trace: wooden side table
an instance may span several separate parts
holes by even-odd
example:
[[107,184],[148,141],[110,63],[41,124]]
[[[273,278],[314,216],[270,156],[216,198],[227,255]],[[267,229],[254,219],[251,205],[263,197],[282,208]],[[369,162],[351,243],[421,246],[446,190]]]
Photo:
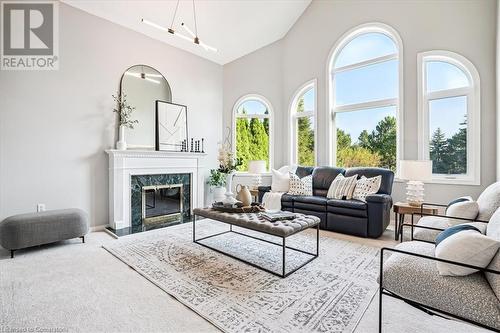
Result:
[[[420,213],[422,208],[419,206],[412,206],[407,203],[403,202],[396,202],[393,206],[393,210],[395,214],[395,241],[399,240],[399,236],[402,235],[402,225],[404,221],[405,214]],[[424,207],[422,212],[426,214],[438,214],[438,207]]]

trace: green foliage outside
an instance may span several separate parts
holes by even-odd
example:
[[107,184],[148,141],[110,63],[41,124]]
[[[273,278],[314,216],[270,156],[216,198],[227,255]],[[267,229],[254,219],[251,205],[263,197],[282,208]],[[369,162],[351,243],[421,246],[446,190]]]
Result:
[[467,135],[466,120],[459,125],[463,126],[454,134],[449,138],[447,138],[441,128],[437,128],[431,136],[430,145],[430,158],[433,162],[433,173],[442,174],[465,174],[467,171]]
[[337,165],[344,167],[367,166],[388,168],[395,171],[396,167],[396,138],[397,134],[396,125],[396,118],[392,116],[387,116],[379,122],[374,130],[370,133],[366,130],[361,132],[356,143],[352,143],[351,135],[338,127],[337,131]]
[[[315,166],[314,141],[314,129],[311,117],[297,117],[297,146],[298,150],[297,154],[298,164],[304,166]],[[301,98],[297,106],[297,113],[304,112],[304,100],[305,99]]]
[[[237,170],[244,171],[248,170],[248,162],[252,160],[264,160],[267,162],[267,166],[269,169],[269,119],[265,119],[261,120],[257,118],[237,118],[236,123],[236,156],[237,160],[241,161],[241,165],[238,166]],[[246,110],[243,108],[242,113],[246,115]],[[266,109],[266,114],[269,114]]]

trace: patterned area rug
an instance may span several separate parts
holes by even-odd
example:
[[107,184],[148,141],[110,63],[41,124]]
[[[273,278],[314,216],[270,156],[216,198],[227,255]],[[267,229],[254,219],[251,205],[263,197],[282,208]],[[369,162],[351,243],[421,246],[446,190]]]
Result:
[[[352,332],[378,289],[376,280],[378,272],[379,248],[372,247],[326,237],[320,238],[320,257],[283,279],[221,254],[192,242],[192,223],[122,237],[104,248],[169,294],[225,332]],[[231,233],[204,240],[207,244],[277,271],[281,269],[281,247],[236,234]],[[316,230],[308,230],[287,239],[287,245],[315,252]],[[197,238],[229,229],[227,225],[208,220],[196,222]],[[308,257],[296,251],[287,250],[287,271]],[[261,234],[239,229],[242,232],[263,238]],[[266,237],[276,242],[281,239]]]

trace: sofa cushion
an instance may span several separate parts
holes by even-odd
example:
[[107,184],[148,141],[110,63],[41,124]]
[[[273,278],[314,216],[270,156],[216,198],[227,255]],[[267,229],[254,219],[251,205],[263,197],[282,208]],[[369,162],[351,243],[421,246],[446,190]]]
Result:
[[379,175],[382,176],[381,184],[379,189],[377,193],[386,194],[391,194],[394,178],[394,172],[388,169],[379,168],[359,167],[355,168],[351,168],[347,169],[344,175],[347,177],[357,174],[360,179],[363,175],[367,178],[371,178]]
[[327,202],[327,208],[328,212],[343,215],[361,217],[367,217],[367,204],[364,202],[356,200],[349,200],[329,199]]
[[346,169],[334,167],[316,167],[312,173],[313,177],[313,194],[318,196],[322,196],[326,197],[331,184],[338,175],[344,173]]
[[[500,242],[500,208],[498,208],[490,219],[489,223],[487,225],[486,235]],[[500,274],[486,273],[486,277],[497,297],[500,302]],[[487,267],[487,268],[498,271],[500,271],[500,249]]]
[[477,217],[477,220],[488,221],[494,213],[500,206],[500,182],[496,182],[488,186],[481,194],[478,198],[477,201],[479,208],[479,213]]
[[313,195],[312,180],[312,175],[306,176],[302,178],[299,178],[296,174],[290,173],[289,172],[290,178],[290,187],[288,193],[294,195]]
[[357,180],[357,174],[350,177],[345,177],[341,174],[338,174],[331,184],[328,190],[327,198],[332,199],[348,199],[346,200],[352,199],[352,197]]
[[279,170],[272,169],[272,181],[271,188],[273,192],[288,192],[290,185],[290,175],[288,171],[284,172],[280,172]]
[[[388,290],[398,295],[413,301],[448,312],[452,314],[496,328],[500,330],[500,308],[496,297],[482,273],[475,273],[464,277],[444,276],[439,275],[435,262],[427,259],[398,253],[393,253],[383,264],[383,287]],[[434,255],[434,245],[417,241],[400,243],[396,248],[401,250],[430,256]]]
[[366,202],[366,197],[371,194],[375,194],[379,192],[382,176],[376,176],[371,178],[367,178],[363,176],[363,177],[357,180],[355,188],[353,194],[352,198]]
[[327,200],[325,197],[315,196],[296,196],[294,199],[294,209],[297,208],[303,210],[309,210],[313,211],[326,212],[326,204]]
[[312,174],[315,168],[313,167],[311,167],[297,166],[295,170],[290,170],[290,172],[294,173],[300,178],[302,178]]

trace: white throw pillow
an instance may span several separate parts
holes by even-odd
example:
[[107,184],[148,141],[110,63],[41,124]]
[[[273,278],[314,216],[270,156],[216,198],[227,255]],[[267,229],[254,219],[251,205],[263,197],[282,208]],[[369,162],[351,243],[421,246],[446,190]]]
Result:
[[[484,235],[472,225],[468,224],[464,224],[451,227],[440,233],[436,238],[435,258],[439,258],[467,264],[484,268],[488,266],[491,261],[496,254],[500,246],[500,242],[490,237]],[[465,276],[476,272],[476,269],[469,268],[441,262],[437,262],[437,268],[440,275],[451,276]]]
[[500,206],[500,182],[496,182],[488,186],[481,194],[478,198],[477,202],[479,206],[479,213],[477,217],[478,220],[489,221],[491,217]]
[[357,180],[355,188],[353,194],[353,199],[359,200],[365,202],[366,202],[366,197],[370,194],[376,194],[380,188],[381,184],[382,176],[380,175],[375,177],[369,178],[363,177]]
[[272,179],[271,190],[274,192],[288,192],[290,184],[290,176],[288,172],[281,172],[278,170],[272,169]]
[[[462,201],[454,203],[448,206],[446,210],[446,216],[453,217],[459,217],[471,219],[475,219],[479,212],[479,206],[477,202],[472,200]],[[463,223],[463,220],[449,219],[451,225],[454,225]]]
[[327,198],[332,199],[343,199],[344,197],[348,200],[351,199],[356,185],[357,179],[357,175],[350,176],[345,178],[343,174],[338,174],[332,182],[330,186],[327,194]]
[[290,186],[289,191],[288,193],[292,195],[312,195],[313,191],[312,190],[312,175],[307,176],[302,178],[299,178],[296,174],[292,173],[289,173],[290,179]]

